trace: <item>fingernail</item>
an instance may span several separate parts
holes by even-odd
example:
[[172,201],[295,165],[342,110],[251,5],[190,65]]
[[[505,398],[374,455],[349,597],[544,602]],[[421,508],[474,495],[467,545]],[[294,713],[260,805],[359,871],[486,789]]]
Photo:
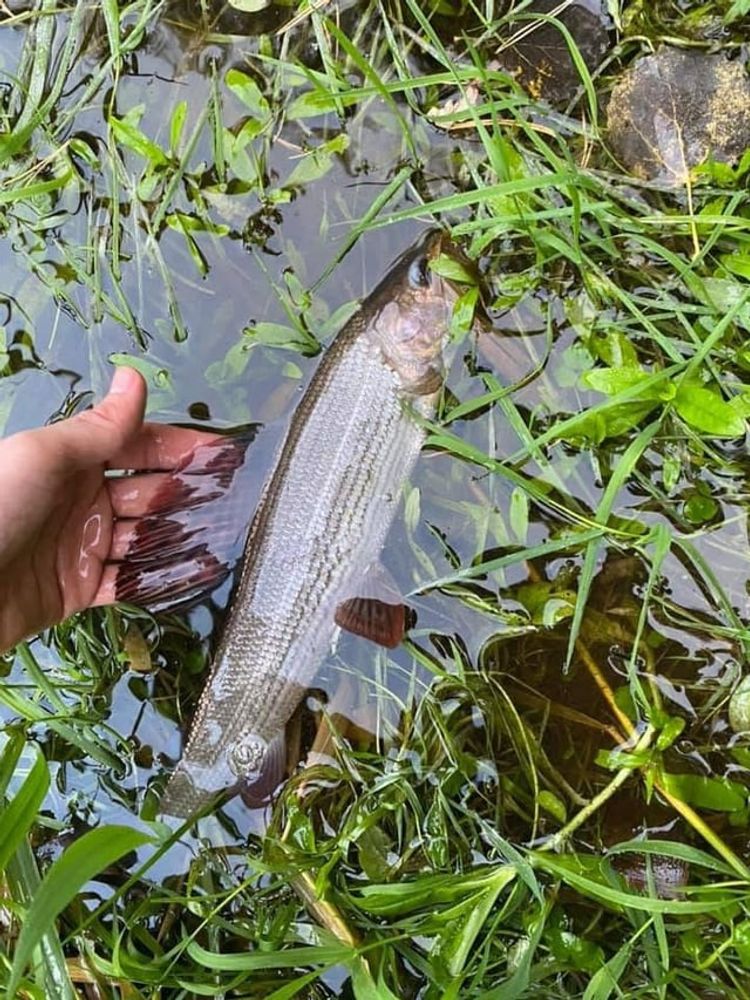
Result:
[[118,395],[131,393],[141,379],[136,370],[126,365],[118,365],[115,370],[110,387],[110,393]]

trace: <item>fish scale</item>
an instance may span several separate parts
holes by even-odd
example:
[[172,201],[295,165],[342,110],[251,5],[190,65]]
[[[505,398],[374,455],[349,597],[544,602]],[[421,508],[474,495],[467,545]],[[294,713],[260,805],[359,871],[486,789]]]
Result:
[[[392,322],[393,312],[380,308],[377,291],[342,331],[325,354],[296,411],[250,529],[243,570],[208,682],[199,704],[185,752],[165,792],[161,811],[184,817],[203,804],[207,798],[243,778],[236,755],[247,750],[253,770],[264,755],[261,748],[279,740],[289,718],[331,646],[336,628],[334,612],[342,601],[355,596],[366,567],[376,563],[396,511],[401,487],[412,471],[425,436],[414,414],[428,416],[434,411],[436,392],[405,394],[403,372],[386,355],[380,340],[388,335],[383,316]],[[404,323],[414,320],[408,311]]]

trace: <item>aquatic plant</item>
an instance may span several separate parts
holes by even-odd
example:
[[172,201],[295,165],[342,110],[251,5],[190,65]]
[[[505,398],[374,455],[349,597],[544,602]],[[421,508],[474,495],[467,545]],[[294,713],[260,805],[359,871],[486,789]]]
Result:
[[[4,7],[0,45],[0,264],[0,432],[74,412],[105,384],[109,362],[128,359],[146,374],[157,419],[268,427],[251,451],[261,481],[273,458],[273,424],[287,419],[318,354],[392,257],[429,223],[446,225],[479,266],[481,283],[460,302],[461,351],[386,556],[417,617],[405,646],[387,654],[347,637],[327,662],[288,734],[299,761],[273,806],[253,813],[235,799],[193,831],[164,824],[156,807],[199,691],[226,589],[184,619],[120,608],[82,615],[3,657],[0,866],[4,874],[0,977],[7,992],[46,997],[294,996],[536,998],[745,996],[750,962],[748,735],[741,727],[748,651],[746,421],[750,408],[746,154],[706,160],[665,176],[628,173],[606,131],[608,109],[628,68],[670,46],[715,59],[737,57],[750,12],[746,2],[419,3],[415,0],[258,4],[252,10],[151,0]],[[604,45],[585,50],[576,32],[576,6],[595,16]],[[480,297],[493,334],[465,335]],[[555,42],[532,63],[540,31]]]

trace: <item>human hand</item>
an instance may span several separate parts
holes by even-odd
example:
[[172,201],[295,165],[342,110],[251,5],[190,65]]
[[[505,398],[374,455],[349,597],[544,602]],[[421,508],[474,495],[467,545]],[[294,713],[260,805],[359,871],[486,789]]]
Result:
[[[215,435],[143,421],[147,389],[141,376],[130,367],[117,368],[108,395],[92,409],[57,423],[0,440],[0,652],[23,638],[92,605],[114,601],[112,578],[105,573],[106,560],[122,558],[127,549],[131,520],[147,513],[167,473],[181,466],[198,445],[217,440]],[[105,469],[144,469],[148,472],[135,478],[105,478]]]

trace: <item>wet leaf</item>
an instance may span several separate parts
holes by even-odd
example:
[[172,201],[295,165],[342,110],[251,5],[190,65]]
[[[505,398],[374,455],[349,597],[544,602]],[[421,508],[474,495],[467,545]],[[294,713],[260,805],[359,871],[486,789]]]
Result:
[[511,528],[518,541],[522,544],[526,545],[529,523],[529,505],[527,493],[518,487],[515,487],[511,494],[509,516]]
[[162,167],[168,163],[168,158],[158,145],[149,138],[138,126],[145,109],[144,104],[133,108],[122,118],[110,117],[109,125],[116,139],[120,144],[134,152],[148,161],[152,167]]
[[664,772],[661,777],[666,790],[677,797],[695,807],[724,812],[738,812],[744,809],[747,803],[747,790],[743,785],[730,779],[690,774],[675,774]]
[[658,404],[657,401],[636,401],[617,404],[586,413],[569,429],[565,436],[566,440],[577,440],[584,439],[598,445],[606,439],[624,434],[636,427]]
[[49,774],[46,762],[41,754],[37,751],[31,769],[18,790],[7,805],[0,810],[0,872],[4,871],[7,864],[27,832],[47,792],[49,785]]
[[270,116],[270,107],[265,97],[253,77],[237,69],[230,69],[226,75],[226,85],[244,105],[252,117],[262,123],[268,122]]
[[677,716],[673,716],[668,718],[662,727],[657,738],[656,745],[657,750],[663,751],[669,747],[679,736],[684,730],[686,723],[684,718]]
[[377,983],[373,978],[368,966],[360,958],[351,964],[351,981],[355,1000],[399,1000],[383,980],[382,975],[378,976]]
[[149,836],[138,830],[121,826],[103,826],[90,831],[72,843],[48,870],[29,907],[16,945],[7,995],[14,996],[22,974],[36,946],[52,925],[55,919],[87,882],[125,854],[149,842]]
[[684,381],[679,384],[674,400],[675,410],[686,423],[699,430],[720,437],[736,437],[745,433],[746,427],[745,421],[730,404],[713,391],[696,382]]
[[516,872],[512,867],[508,866],[496,872],[495,877],[487,887],[444,913],[447,918],[445,931],[440,935],[435,951],[445,965],[450,976],[457,977],[462,971],[467,959],[482,928],[503,889],[514,880]]
[[175,106],[170,121],[170,151],[173,156],[177,155],[187,115],[188,106],[186,101],[180,101]]
[[461,903],[468,897],[474,897],[496,886],[502,887],[515,877],[516,871],[513,865],[503,865],[492,868],[486,868],[462,875],[427,874],[419,878],[391,884],[373,884],[354,891],[352,897],[357,906],[369,913],[382,916],[401,916],[418,911],[426,907],[432,909],[438,904],[452,905]]
[[296,351],[305,355],[313,356],[320,351],[320,346],[317,340],[310,334],[298,328],[294,328],[271,322],[258,322],[255,326],[246,328],[243,332],[250,343],[255,342],[264,346]]
[[173,393],[173,387],[171,377],[167,366],[158,364],[158,360],[152,353],[151,360],[141,356],[121,353],[111,353],[107,359],[113,364],[134,367],[146,379],[150,386]]
[[750,968],[750,920],[744,920],[734,927],[732,935],[732,944],[743,967]]
[[633,945],[633,941],[628,941],[616,954],[599,969],[592,976],[583,995],[583,1000],[607,1000],[618,987],[619,980],[629,960]]
[[589,348],[593,354],[610,367],[615,368],[635,369],[639,368],[637,352],[626,336],[618,331],[613,330],[600,334],[596,334],[589,339]]
[[454,281],[473,286],[477,285],[477,276],[463,262],[447,254],[440,254],[436,259],[430,262],[429,266],[432,271],[441,276],[449,280]]
[[691,169],[708,158],[729,163],[737,162],[750,144],[750,84],[742,60],[728,60],[724,54],[712,54],[663,46],[653,54],[641,57],[622,76],[612,91],[607,113],[609,140],[618,159],[633,173],[641,177],[681,185],[689,180]]
[[467,289],[456,301],[453,310],[451,329],[453,333],[459,337],[463,336],[471,330],[474,319],[476,306],[479,298],[479,288],[475,286]]
[[537,798],[540,808],[556,819],[562,824],[566,822],[567,814],[565,804],[557,795],[548,790],[542,790],[539,794]]
[[545,940],[548,944],[553,955],[557,960],[578,970],[592,972],[601,968],[604,956],[601,948],[583,936],[574,933],[568,929],[566,920],[559,910],[555,910],[548,923]]
[[717,500],[699,490],[690,492],[686,497],[682,510],[683,515],[690,524],[699,525],[708,523],[716,517],[720,510],[720,506]]
[[345,133],[341,133],[304,154],[297,162],[294,168],[283,184],[285,188],[302,186],[313,182],[326,175],[333,165],[334,157],[340,155],[348,148],[349,138]]

